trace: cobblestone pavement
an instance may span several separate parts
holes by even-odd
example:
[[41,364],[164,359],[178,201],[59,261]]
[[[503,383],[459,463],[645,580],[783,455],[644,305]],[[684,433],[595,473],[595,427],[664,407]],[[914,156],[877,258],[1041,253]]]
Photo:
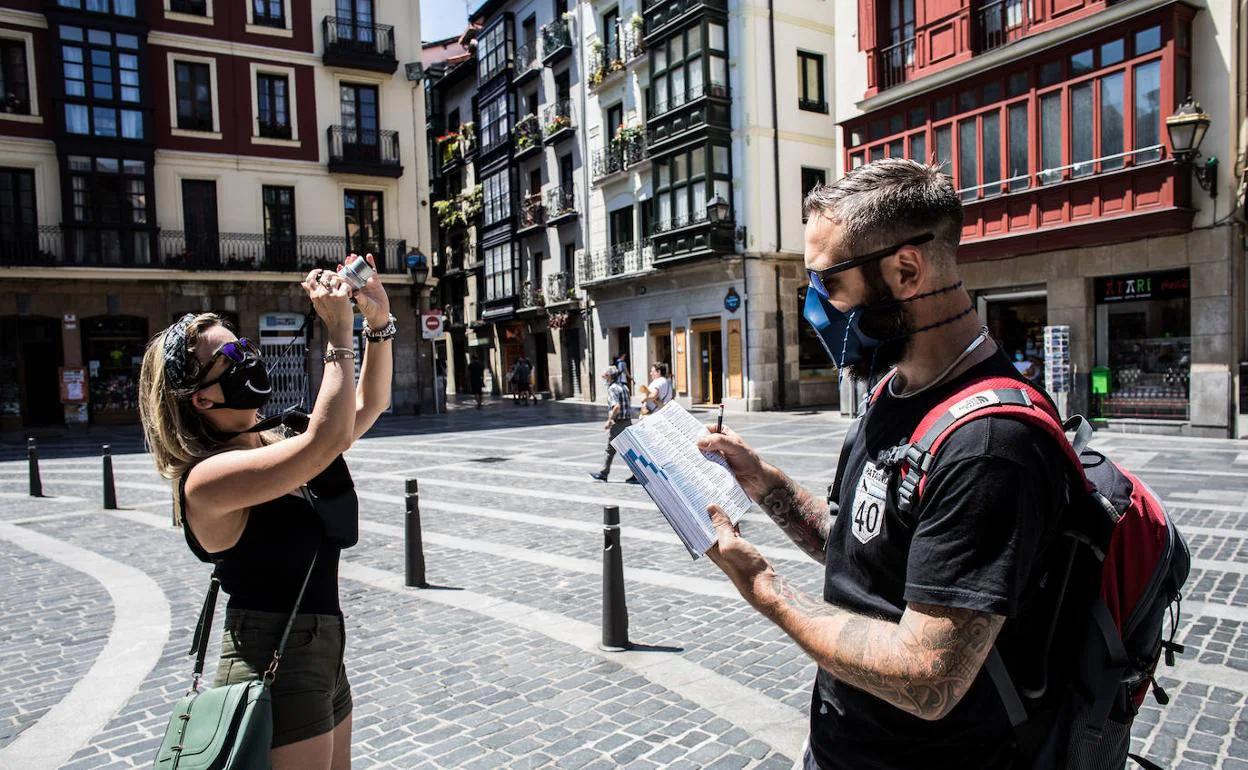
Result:
[[[382,421],[348,456],[362,500],[362,539],[342,560],[342,601],[348,617],[348,668],[355,695],[353,754],[356,768],[790,768],[798,750],[814,667],[783,634],[747,607],[712,564],[691,560],[640,488],[622,483],[628,469],[618,463],[607,485],[587,477],[602,464],[601,409],[552,402],[526,407],[495,403],[485,410],[459,409],[445,415]],[[24,445],[0,443],[0,616],[0,767],[25,731],[45,719],[56,722],[56,707],[108,652],[106,642],[126,620],[103,585],[66,558],[35,552],[8,535],[14,531],[143,572],[168,604],[171,632],[151,642],[156,665],[75,745],[61,747],[60,764],[72,768],[149,766],[171,705],[188,685],[187,647],[209,571],[191,556],[170,521],[168,485],[156,475],[135,431],[46,440],[40,447],[44,498],[28,498]],[[1189,650],[1161,679],[1173,699],[1164,710],[1149,701],[1136,724],[1134,746],[1169,768],[1248,768],[1248,449],[1234,442],[1102,434],[1097,443],[1140,474],[1171,506],[1192,547],[1194,560],[1179,637]],[[749,414],[730,421],[768,458],[814,489],[826,486],[846,423],[828,413]],[[613,655],[596,649],[601,607],[602,505],[621,506],[630,638],[641,651]],[[430,590],[404,589],[403,481],[418,478]],[[756,511],[742,527],[785,575],[818,592],[822,573]],[[112,444],[121,511],[101,511],[99,444]]]

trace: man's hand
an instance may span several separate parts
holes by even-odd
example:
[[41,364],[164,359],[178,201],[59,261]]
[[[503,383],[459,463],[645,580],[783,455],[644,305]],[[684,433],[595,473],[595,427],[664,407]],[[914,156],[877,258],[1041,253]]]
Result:
[[613,421],[609,420],[604,424],[603,429],[604,431],[608,431],[612,427]]
[[775,469],[765,463],[743,438],[726,426],[719,429],[714,425],[709,425],[710,435],[701,437],[698,442],[699,449],[705,452],[715,452],[722,456],[738,481],[752,500],[758,501],[772,488],[776,485]]
[[738,527],[732,524],[725,513],[715,504],[707,507],[717,534],[717,542],[711,546],[706,555],[728,576],[746,601],[761,611],[765,605],[776,598],[773,588],[775,576],[773,568],[754,546],[741,535]]

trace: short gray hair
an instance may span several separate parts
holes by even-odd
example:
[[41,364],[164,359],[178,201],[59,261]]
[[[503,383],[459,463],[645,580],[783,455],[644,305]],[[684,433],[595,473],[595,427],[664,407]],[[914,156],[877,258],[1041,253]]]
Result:
[[842,228],[842,245],[848,256],[856,256],[887,247],[926,232],[934,233],[931,255],[948,266],[953,266],[963,223],[963,209],[949,177],[937,166],[899,158],[889,158],[875,161],[854,169],[832,184],[815,186],[805,197],[803,205],[805,217],[826,215]]
[[613,381],[617,380],[620,374],[620,370],[616,366],[612,365],[606,368],[603,373],[603,376]]

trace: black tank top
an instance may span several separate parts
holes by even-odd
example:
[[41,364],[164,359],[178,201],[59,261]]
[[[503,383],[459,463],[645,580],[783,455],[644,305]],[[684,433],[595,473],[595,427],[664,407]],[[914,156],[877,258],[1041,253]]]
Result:
[[[210,554],[200,544],[183,516],[183,530],[187,543],[194,555],[202,561],[216,564],[222,589],[229,595],[228,608],[283,613],[290,612],[314,554],[317,558],[298,612],[308,614],[341,615],[338,593],[338,568],[341,550],[325,542],[324,526],[304,497],[288,495],[251,507],[245,527],[237,543],[225,551]],[[182,510],[186,511],[184,487],[189,470],[178,481],[178,493]]]

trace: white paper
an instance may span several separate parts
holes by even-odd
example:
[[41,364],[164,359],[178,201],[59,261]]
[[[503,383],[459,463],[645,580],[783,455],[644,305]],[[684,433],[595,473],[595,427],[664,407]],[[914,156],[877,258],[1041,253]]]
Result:
[[695,559],[704,554],[717,539],[707,509],[710,504],[717,504],[735,525],[752,504],[721,456],[700,452],[695,442],[710,431],[676,402],[670,402],[644,420],[622,432],[612,443]]

